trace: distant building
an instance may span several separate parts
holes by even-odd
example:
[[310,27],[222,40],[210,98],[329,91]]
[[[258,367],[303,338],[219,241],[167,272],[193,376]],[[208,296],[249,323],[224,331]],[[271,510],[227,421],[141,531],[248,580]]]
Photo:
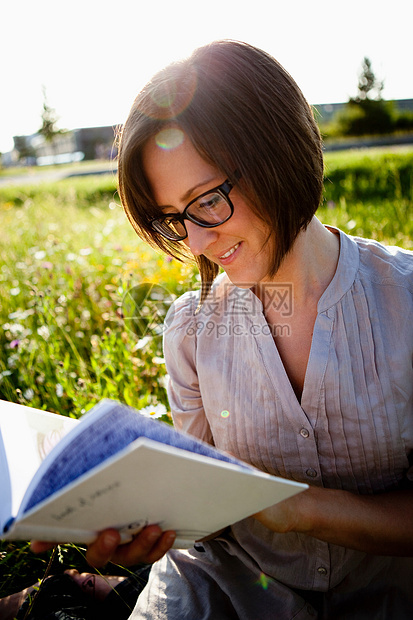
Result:
[[20,160],[27,165],[44,165],[84,160],[104,159],[110,160],[115,158],[117,151],[115,145],[116,127],[112,126],[79,128],[56,135],[52,142],[48,141],[40,134],[35,134],[28,136],[14,136],[14,150],[9,154],[3,154],[3,165],[13,165]]
[[75,129],[73,132],[77,150],[83,152],[85,159],[105,159],[112,160],[116,154],[115,139],[117,130],[116,126],[104,126],[102,127],[94,127]]

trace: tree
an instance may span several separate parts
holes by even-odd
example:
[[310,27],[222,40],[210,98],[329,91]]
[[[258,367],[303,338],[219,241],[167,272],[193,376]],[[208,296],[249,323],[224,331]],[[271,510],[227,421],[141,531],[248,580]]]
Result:
[[64,134],[66,130],[58,129],[57,127],[58,117],[54,108],[50,107],[47,100],[46,90],[44,86],[42,87],[43,95],[43,111],[41,116],[42,120],[42,126],[37,132],[44,137],[47,142],[53,143],[56,137],[56,136]]
[[362,68],[358,82],[358,92],[356,97],[350,98],[343,112],[338,119],[338,121],[342,135],[353,136],[384,134],[392,132],[394,127],[392,104],[382,99],[382,93],[384,86],[384,81],[377,78],[372,68],[372,64],[369,58],[365,57],[362,63]]
[[384,87],[384,80],[379,80],[374,73],[372,67],[372,63],[368,57],[364,57],[362,64],[362,70],[359,76],[358,89],[358,95],[354,100],[359,102],[368,99],[372,99],[371,94],[376,92],[376,96],[372,98],[378,101],[383,100],[381,95]]

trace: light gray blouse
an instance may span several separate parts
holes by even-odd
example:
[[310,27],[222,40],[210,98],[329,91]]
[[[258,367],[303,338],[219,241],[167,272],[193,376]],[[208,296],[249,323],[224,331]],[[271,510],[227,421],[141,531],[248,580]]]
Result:
[[[320,299],[301,402],[297,400],[266,322],[260,302],[252,292],[232,286],[224,273],[218,277],[200,312],[195,313],[199,298],[196,293],[187,293],[175,303],[168,317],[165,335],[165,358],[170,380],[168,394],[176,427],[203,439],[269,473],[314,485],[366,494],[395,489],[413,479],[413,426],[413,253],[396,248],[386,248],[376,242],[347,236],[340,231],[340,256],[335,276]],[[364,573],[368,556],[297,533],[275,534],[251,518],[232,525],[232,533],[237,542],[254,560],[265,574],[292,587],[325,591],[335,586],[363,561]],[[283,313],[293,312],[291,286],[287,283],[274,289],[274,299]]]

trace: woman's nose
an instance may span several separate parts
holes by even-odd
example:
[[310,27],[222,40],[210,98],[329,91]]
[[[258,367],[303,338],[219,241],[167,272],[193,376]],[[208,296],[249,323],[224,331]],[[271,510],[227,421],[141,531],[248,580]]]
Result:
[[190,221],[186,221],[185,223],[188,236],[184,241],[194,255],[197,256],[204,254],[208,247],[217,239],[218,231],[214,228],[204,228]]

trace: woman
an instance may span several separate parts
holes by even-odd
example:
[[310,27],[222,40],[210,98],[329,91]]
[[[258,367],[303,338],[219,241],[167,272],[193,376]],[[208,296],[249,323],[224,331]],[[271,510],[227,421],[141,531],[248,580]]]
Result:
[[169,67],[156,76],[137,97],[122,133],[119,151],[119,192],[127,214],[138,235],[175,258],[194,257],[202,276],[202,294],[187,294],[177,301],[168,318],[165,335],[165,359],[170,378],[169,397],[175,425],[271,473],[310,484],[309,490],[238,523],[194,550],[170,550],[174,534],[151,525],[131,545],[120,547],[116,531],[105,531],[89,549],[89,560],[97,566],[112,558],[121,563],[154,562],[148,585],[139,598],[131,618],[246,618],[409,618],[412,612],[413,532],[412,456],[413,452],[412,395],[412,320],[413,254],[396,248],[387,249],[377,243],[349,237],[336,229],[324,227],[314,215],[322,197],[323,167],[321,138],[309,107],[295,82],[273,58],[250,45],[224,40],[199,49],[187,60]]

